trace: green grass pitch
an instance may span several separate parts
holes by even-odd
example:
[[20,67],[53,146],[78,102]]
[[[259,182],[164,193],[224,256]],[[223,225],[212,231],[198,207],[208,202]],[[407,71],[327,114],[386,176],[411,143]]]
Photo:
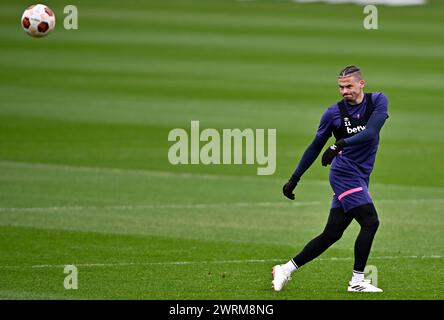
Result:
[[[444,79],[444,3],[430,0],[426,6],[403,8],[379,7],[379,30],[364,30],[362,5],[297,4],[290,1],[179,1],[74,1],[79,10],[79,30],[63,30],[63,5],[61,1],[47,1],[57,14],[57,30],[45,39],[31,39],[20,29],[19,18],[29,2],[19,0],[0,3],[0,299],[416,299],[443,299],[444,235],[443,105]],[[369,91],[383,91],[389,98],[390,117],[382,131],[380,148],[370,186],[381,221],[368,264],[378,268],[378,280],[385,293],[373,295],[347,294],[346,287],[353,265],[353,243],[359,227],[355,221],[340,240],[318,259],[300,269],[281,293],[271,291],[271,266],[287,261],[324,228],[332,192],[328,184],[328,172],[317,160],[296,189],[296,202],[287,201],[281,194],[282,186],[294,169],[305,147],[310,143],[324,109],[339,98],[335,76],[345,64],[357,64],[363,69]],[[277,128],[277,170],[273,176],[256,176],[256,165],[174,166],[168,162],[168,132],[174,128],[189,128],[191,120],[200,120],[201,128]],[[64,290],[64,264],[78,266],[78,290]]]

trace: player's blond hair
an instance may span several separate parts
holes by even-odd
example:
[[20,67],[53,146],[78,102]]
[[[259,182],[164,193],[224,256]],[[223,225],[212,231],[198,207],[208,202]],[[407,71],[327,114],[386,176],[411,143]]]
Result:
[[362,74],[360,69],[356,66],[352,65],[349,65],[344,68],[344,70],[343,68],[339,74],[338,78],[345,78],[350,76],[354,76],[358,78],[360,81],[362,78]]

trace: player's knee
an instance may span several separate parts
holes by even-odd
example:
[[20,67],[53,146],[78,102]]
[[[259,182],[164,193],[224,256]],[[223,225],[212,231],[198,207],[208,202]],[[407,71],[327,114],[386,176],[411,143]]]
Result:
[[355,218],[358,222],[362,228],[376,231],[378,229],[379,225],[379,221],[377,213],[375,208],[373,204],[368,204],[352,209],[350,212]]
[[361,228],[362,230],[366,231],[371,234],[375,234],[376,233],[378,228],[379,228],[379,220],[377,216],[372,216],[371,218],[364,220],[361,224],[360,222]]
[[327,241],[331,243],[333,243],[337,241],[342,237],[343,233],[343,231],[339,230],[336,228],[332,228],[326,227],[322,234],[323,238]]
[[376,233],[376,232],[379,227],[379,223],[380,225],[379,219],[376,217],[377,218],[373,220],[369,223],[368,228],[369,228],[371,232]]

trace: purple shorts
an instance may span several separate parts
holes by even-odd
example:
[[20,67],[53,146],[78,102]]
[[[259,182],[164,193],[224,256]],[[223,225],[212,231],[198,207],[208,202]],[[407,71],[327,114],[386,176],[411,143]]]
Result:
[[372,203],[372,199],[370,194],[368,190],[369,179],[364,179],[358,176],[352,175],[345,175],[340,173],[334,172],[330,169],[330,177],[329,175],[330,184],[334,192],[331,207],[334,208],[342,207],[345,213],[352,209],[359,206],[367,204]]

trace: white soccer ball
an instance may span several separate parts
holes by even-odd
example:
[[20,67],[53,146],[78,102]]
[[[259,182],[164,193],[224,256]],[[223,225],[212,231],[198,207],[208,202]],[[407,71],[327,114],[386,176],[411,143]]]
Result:
[[41,4],[35,4],[27,8],[24,12],[21,19],[21,24],[26,33],[33,37],[42,37],[46,36],[54,29],[55,25],[55,14],[50,8],[45,5]]

